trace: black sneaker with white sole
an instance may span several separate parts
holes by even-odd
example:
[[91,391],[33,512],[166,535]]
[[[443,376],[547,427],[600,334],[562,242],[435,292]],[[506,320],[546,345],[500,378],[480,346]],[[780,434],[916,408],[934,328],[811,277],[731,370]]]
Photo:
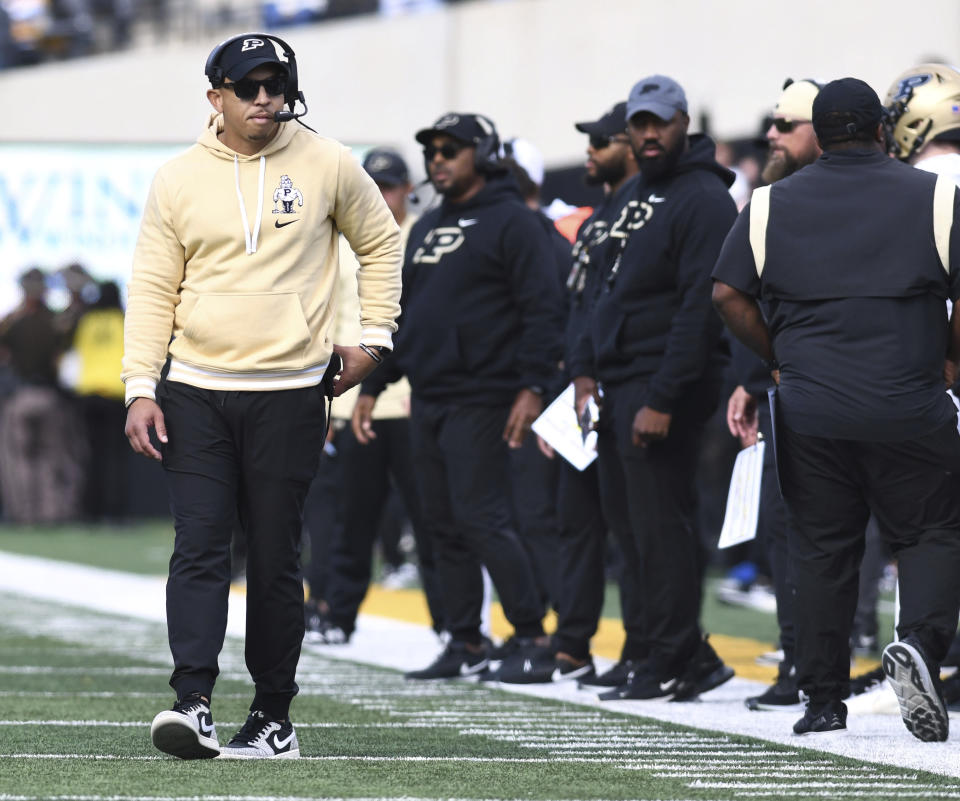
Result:
[[480,651],[475,651],[468,648],[467,644],[459,641],[451,641],[433,663],[423,669],[405,673],[405,678],[413,680],[424,680],[449,679],[463,677],[474,677],[486,670],[489,664],[488,651],[485,645]]
[[842,701],[833,701],[816,706],[811,703],[807,706],[804,716],[794,724],[793,730],[796,735],[823,734],[846,731],[847,707]]
[[599,694],[599,700],[649,700],[669,697],[673,695],[676,690],[678,683],[678,678],[665,675],[652,662],[646,661],[640,663],[637,668],[630,673],[625,683],[620,686]]
[[151,726],[151,740],[158,750],[182,759],[207,759],[217,757],[221,752],[212,718],[209,703],[203,700],[199,693],[193,693],[177,701],[171,710],[162,711],[155,716]]
[[537,644],[536,638],[522,638],[516,636],[509,641],[515,644],[511,652],[501,661],[500,666],[483,677],[487,681],[496,681],[511,684],[551,683],[556,666],[554,650],[547,644]]
[[581,683],[589,681],[597,675],[592,657],[588,655],[585,660],[578,660],[564,653],[557,653],[554,668],[552,675],[552,681],[557,682],[575,680]]
[[949,729],[948,714],[939,690],[939,675],[935,677],[926,661],[920,644],[910,636],[901,641],[892,643],[883,650],[882,665],[885,674],[898,699],[902,718],[907,728],[915,737],[925,742],[941,742],[947,740]]
[[752,711],[769,710],[779,710],[794,707],[799,707],[801,700],[796,681],[795,675],[781,675],[773,685],[759,695],[745,698],[745,706]]
[[694,655],[690,660],[677,680],[672,699],[676,702],[693,700],[701,694],[716,688],[733,678],[735,671],[723,662],[708,641],[709,635],[704,634]]
[[292,724],[289,720],[283,721],[275,720],[258,709],[250,712],[243,726],[227,745],[223,746],[220,752],[220,759],[296,759],[300,757],[298,741]]
[[577,686],[583,689],[607,688],[618,687],[626,683],[630,674],[640,665],[639,661],[631,660],[621,660],[613,665],[607,670],[599,674],[595,671],[579,678]]

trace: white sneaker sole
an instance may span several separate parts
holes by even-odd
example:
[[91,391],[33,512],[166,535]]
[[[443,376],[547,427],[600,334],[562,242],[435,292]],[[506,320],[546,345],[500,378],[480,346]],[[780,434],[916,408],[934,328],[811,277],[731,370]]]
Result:
[[273,754],[268,754],[252,749],[248,750],[232,749],[225,747],[220,750],[219,759],[235,759],[239,760],[250,759],[300,759],[300,754],[299,749],[294,749],[289,751]]
[[883,650],[882,667],[889,683],[896,694],[902,718],[907,728],[915,737],[925,742],[941,742],[947,740],[949,729],[949,721],[946,709],[936,690],[930,673],[919,651],[908,643],[896,642],[889,645]]
[[218,741],[214,738],[202,736],[191,724],[191,720],[181,713],[168,710],[157,714],[151,725],[151,740],[158,750],[184,760],[197,759],[208,759],[220,756],[221,750]]

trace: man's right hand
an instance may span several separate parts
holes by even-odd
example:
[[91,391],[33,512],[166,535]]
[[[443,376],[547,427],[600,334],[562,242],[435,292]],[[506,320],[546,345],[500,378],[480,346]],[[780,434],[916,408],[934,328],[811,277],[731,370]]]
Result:
[[351,420],[352,431],[360,444],[365,445],[377,437],[373,429],[372,414],[376,400],[374,396],[366,394],[359,394],[353,412]]
[[591,397],[600,405],[600,400],[597,383],[592,377],[581,376],[573,379],[575,395],[575,405],[578,424],[583,417],[584,411],[588,402]]
[[742,447],[747,447],[756,443],[758,430],[757,401],[756,397],[747,392],[743,386],[737,386],[728,401],[727,416],[728,429],[733,436],[739,439]]
[[163,412],[155,401],[148,398],[137,398],[129,405],[125,429],[125,433],[134,451],[145,456],[160,461],[162,457],[161,453],[153,446],[150,440],[150,429],[155,428],[158,440],[162,443],[168,442]]

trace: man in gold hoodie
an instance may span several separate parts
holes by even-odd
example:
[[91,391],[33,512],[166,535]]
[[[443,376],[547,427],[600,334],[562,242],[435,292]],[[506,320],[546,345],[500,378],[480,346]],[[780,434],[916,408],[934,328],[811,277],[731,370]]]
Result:
[[[345,147],[294,122],[295,103],[301,102],[294,53],[283,40],[264,34],[242,34],[220,44],[207,59],[208,99],[216,112],[194,146],[159,169],[152,184],[135,253],[125,328],[126,433],[134,450],[164,463],[176,533],[167,586],[167,619],[174,669],[170,682],[178,697],[173,709],[157,714],[150,731],[158,749],[182,758],[295,758],[300,752],[289,714],[304,627],[299,548],[303,504],[325,437],[324,374],[342,368],[331,387],[337,396],[364,378],[389,352],[399,310],[401,247],[397,226],[377,187]],[[230,535],[237,519],[247,541],[247,665],[256,687],[247,722],[226,746],[220,748],[209,709],[227,622]],[[332,343],[341,231],[359,259],[360,344],[352,347]]]

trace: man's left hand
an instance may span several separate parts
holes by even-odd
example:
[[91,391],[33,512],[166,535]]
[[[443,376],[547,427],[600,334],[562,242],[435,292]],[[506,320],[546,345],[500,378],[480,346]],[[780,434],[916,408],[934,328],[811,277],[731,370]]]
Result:
[[659,412],[645,405],[635,415],[632,428],[632,441],[635,446],[646,447],[651,443],[663,440],[668,436],[672,417],[670,413]]
[[334,345],[334,352],[339,355],[343,363],[342,370],[335,379],[333,385],[333,396],[337,397],[343,394],[356,385],[362,382],[378,365],[376,361],[358,346],[348,346]]
[[529,389],[522,389],[517,395],[510,412],[503,434],[503,439],[507,442],[509,447],[514,449],[520,448],[533,422],[541,413],[543,409],[543,401],[541,396]]

